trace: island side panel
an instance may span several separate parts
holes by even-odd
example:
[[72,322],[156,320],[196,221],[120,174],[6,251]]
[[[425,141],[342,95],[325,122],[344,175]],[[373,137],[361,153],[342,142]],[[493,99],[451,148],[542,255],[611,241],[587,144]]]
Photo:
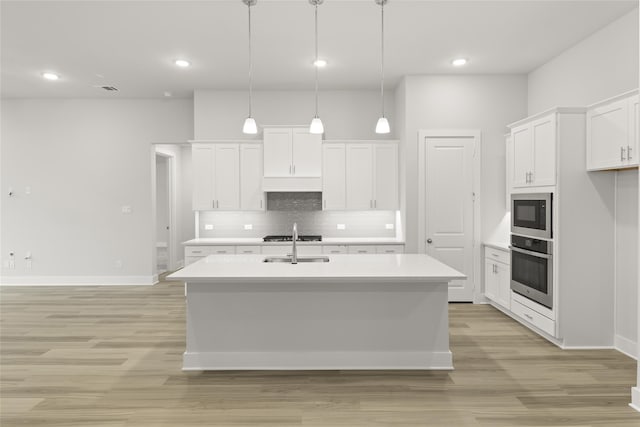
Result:
[[270,369],[453,369],[449,344],[447,283],[392,283],[305,283],[187,283],[187,347],[183,361],[184,370]]

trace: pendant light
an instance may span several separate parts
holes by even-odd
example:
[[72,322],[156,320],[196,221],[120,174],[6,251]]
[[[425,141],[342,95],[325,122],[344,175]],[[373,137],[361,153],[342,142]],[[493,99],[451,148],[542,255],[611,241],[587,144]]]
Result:
[[382,113],[376,125],[375,132],[378,134],[386,134],[390,133],[390,128],[388,120],[385,116],[384,101],[384,6],[388,0],[374,0],[376,4],[381,5],[381,80],[380,84],[381,88],[381,99]]
[[[315,66],[315,115],[311,122],[309,130],[310,134],[324,134],[324,129],[323,124],[321,120],[318,115],[318,66]],[[318,19],[317,15],[318,11],[318,6],[323,3],[324,0],[309,0],[309,3],[315,7],[315,58],[314,65],[318,60]]]
[[257,0],[241,0],[248,8],[248,29],[249,51],[249,103],[248,116],[245,121],[243,127],[243,133],[248,134],[257,134],[257,127],[255,119],[252,116],[252,60],[251,37],[251,7],[257,3]]

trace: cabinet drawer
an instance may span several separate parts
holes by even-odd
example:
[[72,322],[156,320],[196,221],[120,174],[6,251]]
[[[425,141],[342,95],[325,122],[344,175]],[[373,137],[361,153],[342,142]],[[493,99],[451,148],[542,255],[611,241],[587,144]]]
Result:
[[235,246],[195,246],[191,247],[185,247],[185,256],[200,256],[200,257],[209,255],[235,254]]
[[372,245],[352,245],[348,246],[348,253],[351,254],[375,254],[376,252],[376,247]]
[[491,247],[485,246],[485,259],[487,260],[500,262],[504,264],[510,265],[510,252],[505,251],[496,249]]
[[534,326],[552,336],[555,336],[555,322],[552,320],[523,305],[512,299],[511,304],[511,311],[516,315],[526,322]]
[[257,245],[255,246],[237,246],[236,249],[236,254],[260,254],[261,252],[261,247]]
[[400,254],[404,253],[404,245],[379,245],[377,246],[376,247],[376,253],[381,254]]
[[323,247],[323,254],[346,254],[347,252],[347,246],[345,245],[326,245],[324,246]]

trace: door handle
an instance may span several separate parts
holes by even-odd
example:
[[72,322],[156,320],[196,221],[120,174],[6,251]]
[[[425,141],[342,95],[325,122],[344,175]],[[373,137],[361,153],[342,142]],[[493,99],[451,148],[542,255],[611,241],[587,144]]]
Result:
[[428,238],[427,241],[428,244],[432,244],[432,242],[433,242],[431,238]]

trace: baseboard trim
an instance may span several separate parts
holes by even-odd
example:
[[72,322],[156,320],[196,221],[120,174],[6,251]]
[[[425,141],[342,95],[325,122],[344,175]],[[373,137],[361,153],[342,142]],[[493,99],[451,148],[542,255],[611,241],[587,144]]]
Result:
[[157,282],[157,277],[151,276],[16,276],[12,277],[4,277],[0,278],[0,286],[113,286],[148,285],[152,285]]
[[183,357],[183,371],[224,370],[382,370],[414,370],[453,370],[452,355],[450,351],[440,352],[419,351],[413,352],[375,352],[359,351],[299,352],[184,352]]
[[624,337],[619,335],[615,335],[614,340],[614,345],[615,349],[628,356],[634,359],[638,360],[638,346],[636,342]]
[[637,411],[640,412],[640,387],[632,387],[631,391],[632,397],[632,402],[628,405]]

